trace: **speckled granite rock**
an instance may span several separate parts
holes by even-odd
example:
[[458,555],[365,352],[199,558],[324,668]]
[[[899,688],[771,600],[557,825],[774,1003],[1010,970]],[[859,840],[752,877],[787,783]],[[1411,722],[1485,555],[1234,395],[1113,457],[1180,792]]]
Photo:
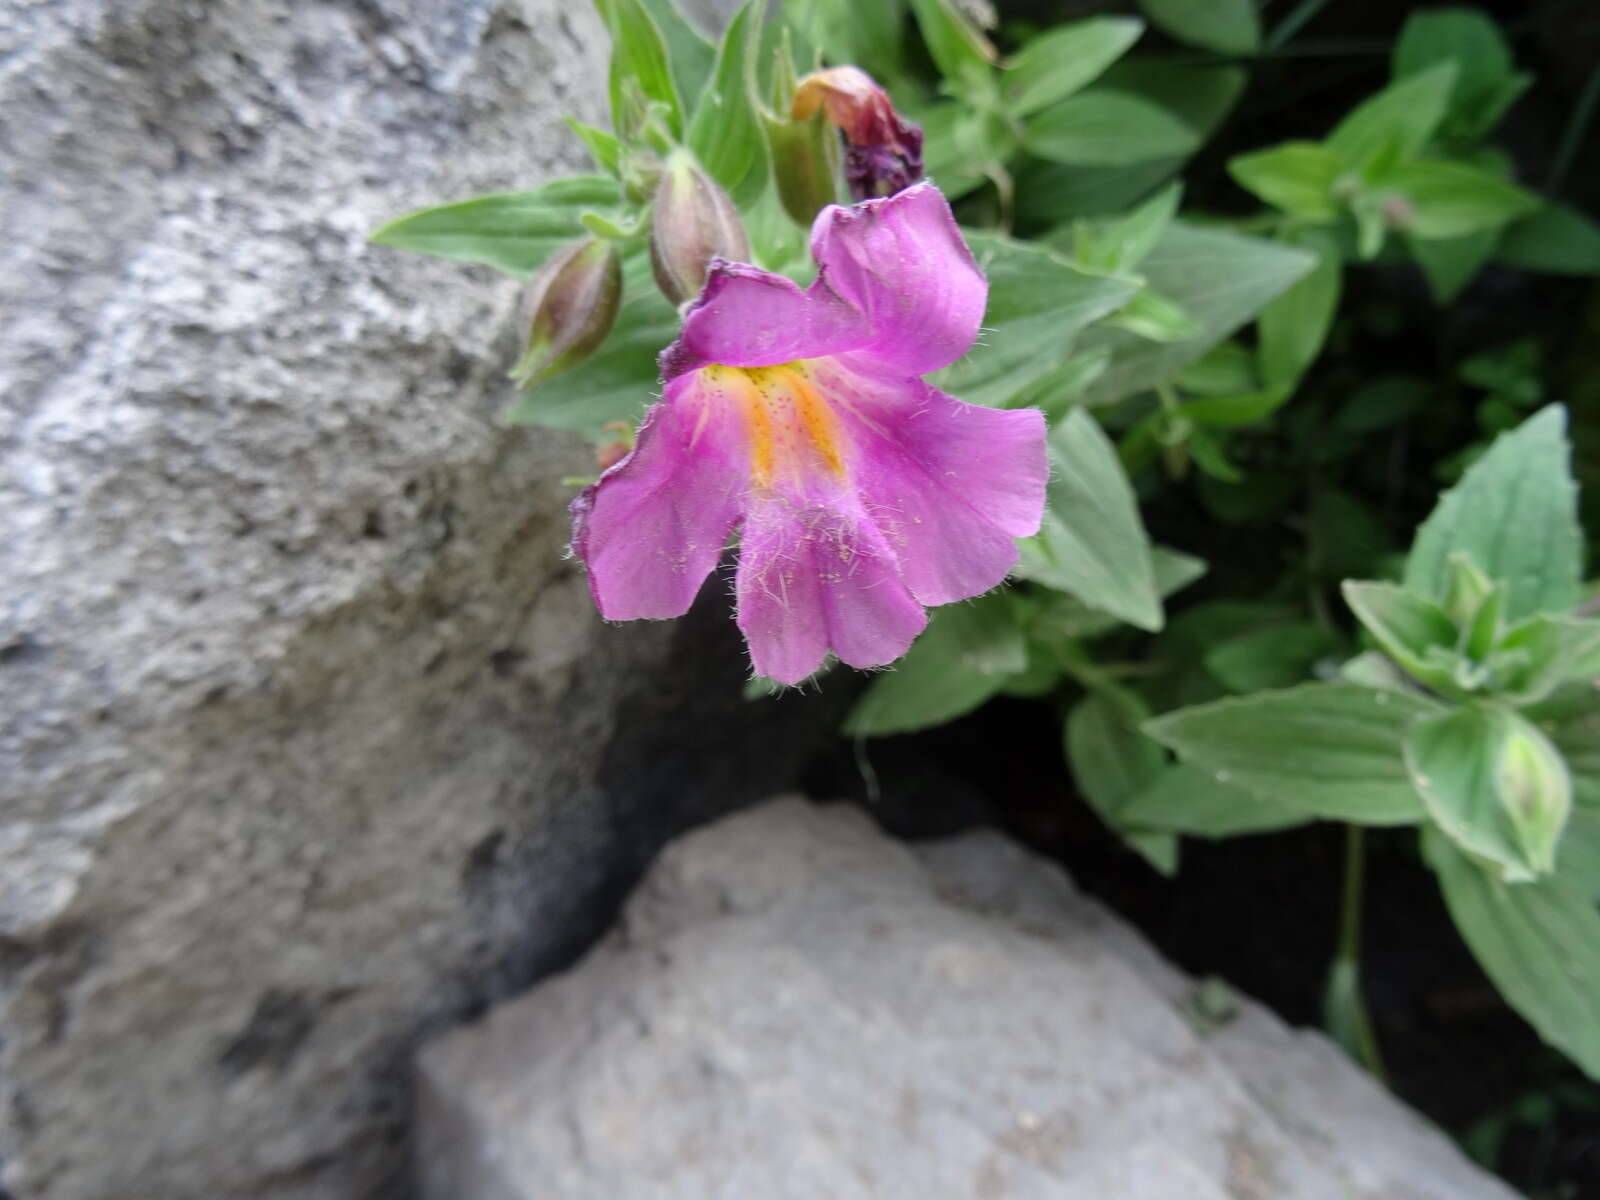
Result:
[[549,0],[36,0],[0,10],[0,513],[0,1178],[18,1200],[325,1198],[399,1194],[411,1044],[421,1030],[457,1019],[573,954],[660,840],[687,822],[779,785],[790,759],[784,712],[739,703],[740,652],[721,620],[684,635],[662,625],[603,631],[569,563],[561,477],[592,467],[580,440],[499,428],[516,285],[491,274],[366,246],[378,221],[426,202],[534,183],[583,163],[561,114],[602,120],[605,38],[589,5]]
[[425,1200],[653,1200],[976,1197],[1081,1200],[1512,1200],[1513,1193],[1466,1161],[1450,1143],[1368,1079],[1318,1033],[1292,1032],[1248,1000],[1219,1028],[1190,1017],[1190,984],[1053,867],[991,833],[911,849],[880,836],[859,812],[787,800],[726,819],[673,844],[652,869],[611,937],[576,968],[428,1046],[421,1058],[417,1160]]

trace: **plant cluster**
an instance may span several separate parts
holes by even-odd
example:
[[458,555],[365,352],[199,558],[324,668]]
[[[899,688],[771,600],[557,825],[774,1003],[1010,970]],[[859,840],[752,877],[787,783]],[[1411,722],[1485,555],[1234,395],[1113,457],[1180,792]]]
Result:
[[[1494,21],[1473,9],[1439,9],[1410,15],[1391,51],[1388,81],[1325,129],[1227,158],[1235,199],[1265,206],[1243,215],[1185,208],[1184,170],[1241,101],[1254,63],[1291,43],[1313,3],[1264,34],[1250,0],[1142,0],[1141,13],[993,30],[958,0],[786,0],[776,20],[747,3],[713,45],[664,0],[595,0],[613,39],[610,131],[572,121],[599,172],[420,211],[384,226],[375,241],[529,276],[528,347],[514,374],[526,390],[507,418],[595,438],[602,498],[638,467],[634,427],[666,369],[670,413],[684,350],[730,272],[813,280],[805,233],[820,210],[853,199],[881,214],[924,172],[951,202],[988,291],[978,344],[910,371],[971,406],[1046,416],[1049,477],[1037,532],[1020,539],[1010,587],[943,594],[903,658],[868,683],[845,726],[854,738],[915,731],[955,719],[1001,693],[1062,705],[1063,748],[1082,795],[1137,854],[1170,873],[1183,835],[1216,838],[1330,819],[1351,827],[1351,917],[1328,983],[1329,1022],[1355,1053],[1377,1059],[1360,999],[1356,930],[1362,828],[1413,827],[1461,934],[1510,1004],[1593,1077],[1600,1078],[1600,627],[1593,614],[1563,407],[1546,403],[1536,343],[1482,347],[1428,375],[1350,370],[1326,359],[1330,347],[1387,318],[1349,302],[1352,285],[1412,265],[1439,307],[1454,304],[1486,268],[1600,275],[1600,226],[1522,182],[1494,132],[1530,84]],[[1403,556],[1389,553],[1374,505],[1337,483],[1440,398],[1472,413],[1474,435],[1432,466],[1445,489]],[[1209,570],[1192,545],[1154,545],[1146,524],[1181,507],[1174,529],[1295,527],[1302,543],[1291,568],[1265,583],[1226,555]],[[792,408],[828,377],[799,371],[779,381]],[[844,298],[878,322],[871,279]],[[1564,141],[1569,157],[1587,117],[1580,112]],[[832,303],[825,278],[806,295]]]

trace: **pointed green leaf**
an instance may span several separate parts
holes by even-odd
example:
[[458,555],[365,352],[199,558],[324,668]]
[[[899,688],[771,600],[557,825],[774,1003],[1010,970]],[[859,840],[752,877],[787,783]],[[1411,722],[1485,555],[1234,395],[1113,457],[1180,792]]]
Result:
[[1258,319],[1258,355],[1261,374],[1268,391],[1291,392],[1319,355],[1334,321],[1342,288],[1342,266],[1332,237],[1320,231],[1308,231],[1295,243],[1316,256],[1316,266],[1263,308]]
[[1181,41],[1226,55],[1248,55],[1257,50],[1260,42],[1260,27],[1255,4],[1249,0],[1140,0],[1140,6],[1153,23]]
[[1024,540],[1015,574],[1073,594],[1087,604],[1149,631],[1161,628],[1163,616],[1154,576],[1149,542],[1140,519],[1136,499],[1114,449],[1096,421],[1081,409],[1074,409],[1050,434],[1052,468],[1043,527],[1036,537]]
[[903,659],[876,676],[845,721],[845,732],[859,736],[877,736],[906,732],[943,723],[966,713],[1000,691],[1010,677],[1027,669],[1027,652],[1013,595],[1000,590],[966,603],[943,606],[932,611],[928,626]]
[[1126,92],[1097,88],[1075,94],[1035,113],[1024,126],[1024,147],[1041,158],[1064,164],[1084,166],[1118,166],[1192,153],[1199,146],[1201,137],[1192,126],[1170,110],[1150,100]]
[[609,90],[613,128],[624,137],[636,126],[639,116],[628,96],[629,84],[636,85],[644,101],[660,103],[665,109],[670,132],[680,134],[683,127],[684,104],[673,76],[666,43],[661,29],[640,0],[595,0],[595,4],[612,38],[612,51],[609,78]]
[[1464,138],[1478,137],[1489,131],[1512,100],[1524,90],[1530,80],[1516,73],[1511,52],[1496,23],[1483,12],[1467,9],[1442,9],[1413,13],[1407,20],[1393,52],[1393,75],[1397,80],[1420,72],[1440,62],[1454,62],[1458,74],[1447,105],[1446,130]]
[[1494,255],[1495,249],[1502,235],[1500,227],[1490,226],[1478,231],[1451,238],[1428,239],[1409,234],[1405,237],[1407,246],[1427,280],[1435,301],[1442,306],[1452,303],[1462,290]]
[[1600,1080],[1600,913],[1591,894],[1557,877],[1530,883],[1507,884],[1494,879],[1437,833],[1424,832],[1425,856],[1436,873],[1454,922],[1482,967],[1506,999],[1549,1043],[1567,1054],[1592,1077]]
[[1094,17],[1057,26],[1031,41],[1007,64],[1002,86],[1007,109],[1015,116],[1027,116],[1072,94],[1096,79],[1137,41],[1144,27],[1140,20],[1124,17]]
[[924,41],[940,73],[959,93],[988,76],[998,56],[988,39],[951,0],[909,0]]
[[1440,606],[1424,597],[1390,583],[1346,580],[1341,587],[1348,605],[1388,655],[1415,678],[1440,690],[1450,690],[1450,671],[1435,669],[1428,659],[1429,650],[1438,649],[1454,652],[1459,636],[1459,630]]
[[1201,332],[1177,342],[1153,343],[1127,331],[1096,326],[1085,331],[1074,347],[1080,351],[1109,346],[1113,353],[1110,367],[1086,392],[1086,404],[1106,404],[1166,381],[1260,312],[1264,306],[1313,268],[1317,260],[1305,250],[1215,229],[1201,228],[1175,220],[1139,268],[1148,285],[1198,324]]
[[1090,274],[1066,263],[1042,249],[993,234],[969,232],[969,244],[990,285],[981,341],[963,358],[934,377],[939,386],[968,402],[996,406],[1005,404],[1014,394],[1062,363],[1074,336],[1091,322],[1119,308],[1138,291],[1136,281]]
[[1335,127],[1324,143],[1354,169],[1365,172],[1370,168],[1387,166],[1415,157],[1433,136],[1444,116],[1458,74],[1455,64],[1447,60],[1395,82],[1360,105]]
[[1129,829],[1146,829],[1207,838],[1224,838],[1244,834],[1272,831],[1303,824],[1312,819],[1305,810],[1228,782],[1219,781],[1216,774],[1193,765],[1181,764],[1167,768],[1158,778],[1127,801],[1120,810],[1120,819]]
[[1229,174],[1243,187],[1268,204],[1309,221],[1330,222],[1338,217],[1339,208],[1334,196],[1334,183],[1350,169],[1337,153],[1321,144],[1307,141],[1292,141],[1260,151],[1234,157],[1227,164]]
[[614,181],[598,176],[576,176],[552,181],[529,191],[486,195],[455,203],[423,209],[386,223],[370,236],[373,243],[449,259],[486,264],[518,278],[529,275],[556,250],[584,234],[578,218],[585,209],[613,206],[619,198]]
[[1508,227],[1496,250],[1496,261],[1529,270],[1566,275],[1585,275],[1600,274],[1600,225],[1574,209],[1547,203],[1536,212],[1515,222]]
[[1457,162],[1418,160],[1398,166],[1382,175],[1380,185],[1403,196],[1410,207],[1403,224],[1408,232],[1421,239],[1450,239],[1497,227],[1533,211],[1540,204],[1535,196],[1485,171]]
[[1536,612],[1565,612],[1578,603],[1584,543],[1576,512],[1576,486],[1570,474],[1565,411],[1551,405],[1498,439],[1453,488],[1446,492],[1419,531],[1406,564],[1405,585],[1411,590],[1442,600],[1449,585],[1449,553],[1465,551],[1492,578],[1506,581],[1511,589],[1505,619],[1515,622]]
[[1341,641],[1334,633],[1320,626],[1306,622],[1295,622],[1258,629],[1221,642],[1210,649],[1204,656],[1205,667],[1230,691],[1241,694],[1292,686],[1307,680],[1315,663],[1335,651]]
[[719,182],[740,209],[753,204],[766,186],[768,170],[766,140],[748,94],[745,75],[747,59],[754,54],[758,32],[754,0],[748,0],[729,23],[717,52],[713,75],[701,95],[688,130],[688,144],[706,170]]
[[1182,760],[1214,773],[1220,782],[1238,785],[1310,816],[1378,825],[1412,824],[1421,819],[1424,809],[1407,773],[1402,756],[1402,733],[1412,719],[1438,711],[1434,703],[1405,693],[1340,683],[1319,683],[1218,701],[1169,713],[1146,723],[1144,731],[1176,752]]
[[1149,713],[1136,695],[1116,687],[1092,692],[1069,711],[1065,727],[1065,749],[1079,791],[1104,821],[1161,873],[1171,875],[1176,867],[1176,842],[1170,834],[1128,831],[1119,814],[1124,805],[1168,770],[1164,750],[1139,731],[1138,725]]

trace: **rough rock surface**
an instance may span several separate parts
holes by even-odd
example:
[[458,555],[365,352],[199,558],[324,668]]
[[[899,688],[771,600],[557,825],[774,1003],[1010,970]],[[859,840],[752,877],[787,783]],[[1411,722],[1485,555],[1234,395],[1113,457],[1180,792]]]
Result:
[[[569,958],[661,837],[783,777],[782,711],[738,704],[739,652],[721,621],[714,641],[664,626],[603,630],[568,562],[561,477],[592,466],[579,440],[498,428],[516,287],[488,273],[366,246],[377,222],[425,202],[536,183],[583,161],[560,116],[601,119],[606,41],[589,5],[543,0],[30,0],[0,10],[0,668],[0,1164],[16,1200],[302,1198],[400,1194],[411,1043]],[[760,761],[696,753],[718,736],[762,747]]]
[[429,1046],[421,1056],[417,1160],[426,1200],[805,1198],[1033,1197],[1074,1200],[1509,1200],[1514,1196],[1358,1070],[1318,1033],[1293,1032],[1247,999],[1219,1025],[1194,1010],[1192,984],[1050,865],[990,832],[911,849],[882,837],[859,812],[788,800],[728,818],[672,844],[648,875],[614,934],[577,967]]

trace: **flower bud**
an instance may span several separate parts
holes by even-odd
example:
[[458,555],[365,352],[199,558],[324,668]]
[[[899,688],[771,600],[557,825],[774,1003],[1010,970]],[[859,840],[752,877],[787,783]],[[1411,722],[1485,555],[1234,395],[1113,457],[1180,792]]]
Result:
[[529,334],[528,346],[510,376],[525,389],[584,362],[604,342],[616,318],[622,294],[621,256],[614,242],[589,236],[556,251],[533,278],[526,291],[523,311]]
[[735,205],[725,191],[699,166],[690,153],[674,152],[663,170],[655,193],[650,244],[652,271],[663,294],[677,306],[699,295],[704,285],[709,261],[714,257],[747,262],[750,256],[749,241]]
[[787,29],[776,55],[770,93],[777,113],[760,104],[757,110],[767,139],[773,170],[773,179],[780,202],[791,219],[808,229],[819,211],[839,200],[837,180],[840,157],[839,138],[816,109],[803,119],[796,119],[790,112],[798,88]]
[[1549,873],[1554,867],[1556,849],[1571,808],[1571,775],[1558,751],[1539,730],[1520,717],[1512,716],[1502,737],[1495,761],[1495,787],[1497,796],[1526,861],[1535,874]]
[[893,195],[923,178],[922,129],[899,116],[886,92],[866,73],[851,65],[815,71],[797,83],[789,114],[797,121],[808,120],[821,111],[828,122],[840,129],[846,141],[845,174],[853,195],[858,200]]

